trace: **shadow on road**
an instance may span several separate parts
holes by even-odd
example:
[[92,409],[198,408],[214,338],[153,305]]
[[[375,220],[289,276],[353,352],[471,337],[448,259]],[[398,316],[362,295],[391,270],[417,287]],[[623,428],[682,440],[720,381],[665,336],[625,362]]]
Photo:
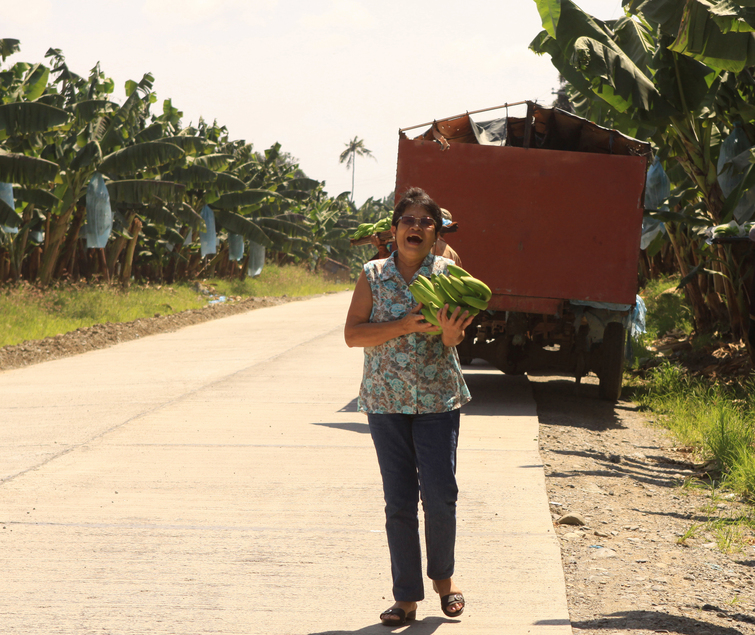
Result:
[[516,407],[511,404],[521,403],[521,392],[530,393],[526,376],[518,376],[506,375],[491,366],[475,362],[474,364],[463,366],[463,375],[472,397],[472,401],[462,407],[462,413],[474,416],[499,416],[504,413],[508,416],[532,416],[536,413],[527,403]]
[[[612,614],[601,618],[571,623],[575,629],[586,630],[604,629],[611,632],[618,631],[624,631],[647,630],[651,632],[661,632],[676,633],[684,635],[742,635],[742,631],[732,627],[724,627],[689,617],[671,615],[655,611],[627,611]],[[751,623],[755,621],[751,616],[739,614],[726,613],[726,616],[736,621]],[[716,607],[712,607],[708,610],[723,612]]]
[[367,423],[358,423],[354,422],[344,423],[323,423],[320,422],[316,423],[312,423],[312,425],[327,427],[365,434],[369,434],[369,427]]
[[457,624],[461,623],[461,620],[453,620],[437,617],[428,617],[422,620],[417,620],[407,623],[407,625],[393,627],[384,625],[380,623],[370,625],[357,630],[351,630],[347,631],[339,630],[320,631],[311,633],[308,635],[377,635],[395,632],[400,628],[402,635],[408,633],[412,635],[430,635],[435,632],[443,623]]
[[540,423],[546,425],[579,427],[594,431],[624,428],[616,413],[617,409],[627,408],[634,409],[631,405],[620,402],[616,404],[599,399],[597,384],[583,382],[579,384],[570,378],[547,376],[530,376],[529,378],[537,405],[537,411]]

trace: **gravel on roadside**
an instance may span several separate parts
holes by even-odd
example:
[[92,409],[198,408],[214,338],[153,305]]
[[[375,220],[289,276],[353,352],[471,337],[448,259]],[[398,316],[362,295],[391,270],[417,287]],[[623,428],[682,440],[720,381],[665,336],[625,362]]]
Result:
[[575,634],[594,635],[674,633],[694,635],[731,635],[755,633],[755,533],[728,520],[752,514],[753,510],[734,495],[704,487],[696,479],[695,463],[686,448],[677,448],[665,430],[654,426],[633,402],[621,399],[616,405],[598,399],[597,378],[585,377],[579,385],[573,379],[554,377],[530,377],[540,421],[540,445],[552,518],[560,541],[570,615]]

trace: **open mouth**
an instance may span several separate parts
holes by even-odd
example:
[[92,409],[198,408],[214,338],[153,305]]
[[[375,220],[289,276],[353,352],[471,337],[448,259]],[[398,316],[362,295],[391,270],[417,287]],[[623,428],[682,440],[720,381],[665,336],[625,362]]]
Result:
[[422,239],[420,236],[416,235],[411,235],[407,237],[406,241],[410,244],[418,245],[422,243]]

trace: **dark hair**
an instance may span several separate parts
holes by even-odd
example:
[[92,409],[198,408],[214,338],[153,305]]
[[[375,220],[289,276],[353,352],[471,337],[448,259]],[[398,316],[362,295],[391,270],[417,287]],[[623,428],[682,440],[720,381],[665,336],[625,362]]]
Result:
[[401,198],[395,207],[392,219],[392,225],[397,225],[399,219],[410,206],[421,206],[432,217],[435,222],[435,232],[438,233],[442,224],[442,216],[441,209],[437,203],[434,202],[424,190],[418,187],[411,187],[404,192]]

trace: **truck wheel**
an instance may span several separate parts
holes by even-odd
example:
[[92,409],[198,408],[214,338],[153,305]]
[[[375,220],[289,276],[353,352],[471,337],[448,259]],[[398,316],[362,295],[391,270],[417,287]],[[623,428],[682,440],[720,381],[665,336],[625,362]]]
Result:
[[599,395],[601,399],[613,402],[617,402],[621,394],[624,359],[624,326],[618,322],[610,322],[605,329],[601,349],[601,371],[599,375]]

